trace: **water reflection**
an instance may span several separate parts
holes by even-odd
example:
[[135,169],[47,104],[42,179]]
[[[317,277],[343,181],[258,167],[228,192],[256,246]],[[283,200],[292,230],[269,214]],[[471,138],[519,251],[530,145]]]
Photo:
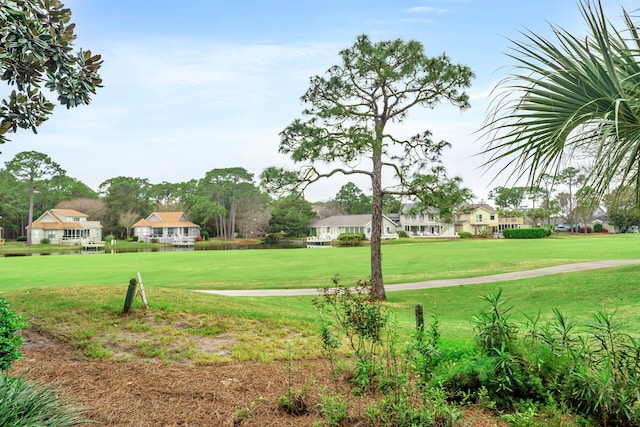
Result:
[[281,249],[298,248],[305,247],[301,244],[288,244],[284,245],[272,244],[245,244],[243,245],[233,244],[228,245],[206,246],[201,246],[196,248],[192,247],[168,247],[164,246],[160,247],[134,248],[117,248],[106,250],[89,250],[79,249],[48,251],[24,253],[0,253],[0,257],[42,256],[57,255],[90,255],[147,252],[181,252],[198,251],[221,250],[245,250],[268,249]]

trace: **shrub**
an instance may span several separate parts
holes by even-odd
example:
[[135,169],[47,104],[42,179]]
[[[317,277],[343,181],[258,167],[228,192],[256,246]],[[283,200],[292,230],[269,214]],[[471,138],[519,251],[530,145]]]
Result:
[[599,223],[595,223],[593,227],[593,231],[596,233],[599,233],[603,231],[603,225]]
[[471,238],[473,237],[472,233],[468,232],[459,232],[458,235],[461,239],[466,238]]
[[[15,334],[16,332],[28,326],[21,316],[9,309],[8,302],[0,297],[0,371],[7,371],[11,366],[14,361],[20,359],[22,355],[19,350],[24,340],[21,336]],[[5,425],[1,423],[0,425]]]
[[27,240],[27,236],[20,236],[18,237],[17,237],[16,241],[19,242],[26,242]]
[[541,238],[549,236],[548,229],[535,227],[537,228],[506,229],[502,233],[505,238],[514,239],[524,239]]
[[115,236],[113,234],[109,234],[104,237],[104,240],[107,242],[111,242],[109,241],[115,240]]
[[[585,233],[585,227],[579,227],[578,229],[578,233]],[[593,231],[591,227],[586,227],[586,233],[592,233],[592,231]]]
[[398,230],[397,233],[400,238],[407,238],[409,237],[407,233],[403,230]]
[[338,237],[338,246],[359,246],[361,241],[365,239],[365,235],[362,233],[341,233]]
[[131,239],[133,242],[137,242],[139,240],[139,236],[135,235],[134,236],[133,235]]
[[48,238],[45,238],[41,239],[40,243],[43,244],[48,244],[50,243],[50,239]]
[[151,244],[152,243],[157,243],[159,242],[158,238],[154,238],[156,237],[150,239]]

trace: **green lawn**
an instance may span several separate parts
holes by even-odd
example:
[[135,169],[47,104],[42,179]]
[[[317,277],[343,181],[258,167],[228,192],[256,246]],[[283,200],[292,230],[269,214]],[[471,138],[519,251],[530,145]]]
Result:
[[[140,271],[146,286],[194,289],[219,289],[312,288],[326,285],[334,274],[339,274],[346,284],[369,276],[369,247],[358,248],[255,250],[133,253],[75,256],[32,256],[0,258],[0,291],[48,286],[91,285],[125,285]],[[606,259],[630,259],[640,257],[640,235],[568,236],[563,235],[540,240],[517,240],[495,239],[481,240],[435,241],[424,243],[383,246],[383,271],[386,284],[459,277],[469,277],[543,267],[572,262]]]
[[[121,357],[118,348],[131,348],[135,357],[186,358],[196,361],[284,359],[292,342],[299,357],[319,355],[316,314],[311,297],[265,297],[237,298],[195,293],[188,289],[237,288],[317,287],[327,285],[332,274],[339,273],[346,285],[369,274],[369,248],[324,249],[209,251],[102,255],[13,257],[0,259],[0,289],[13,308],[26,316],[28,321],[46,333],[63,338],[90,356]],[[640,288],[636,285],[640,265],[488,284],[388,293],[388,303],[401,335],[410,334],[414,323],[414,306],[421,304],[427,316],[436,308],[442,327],[443,341],[456,348],[468,348],[473,342],[472,316],[484,306],[480,297],[503,288],[503,296],[513,308],[512,316],[525,330],[526,315],[548,318],[555,307],[570,319],[585,323],[596,310],[613,311],[628,331],[637,331],[640,321]],[[575,237],[562,235],[542,240],[468,240],[385,246],[382,250],[386,283],[489,274],[588,260],[637,258],[640,253],[640,235]],[[151,308],[144,312],[137,300],[134,312],[127,317],[121,314],[128,282],[139,270],[142,274]],[[195,351],[198,336],[229,337],[229,355],[223,356]]]

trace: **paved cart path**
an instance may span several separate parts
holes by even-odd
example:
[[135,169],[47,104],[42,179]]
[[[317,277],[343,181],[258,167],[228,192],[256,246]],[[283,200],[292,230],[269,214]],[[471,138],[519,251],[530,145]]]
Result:
[[[417,282],[385,285],[386,292],[456,286],[479,284],[537,277],[549,275],[582,271],[635,264],[640,264],[640,258],[631,260],[608,260],[583,262],[529,270],[475,277],[451,279],[445,279]],[[253,290],[197,290],[196,292],[216,294],[227,296],[286,296],[309,295],[318,295],[318,289],[313,288],[305,289],[275,289]]]

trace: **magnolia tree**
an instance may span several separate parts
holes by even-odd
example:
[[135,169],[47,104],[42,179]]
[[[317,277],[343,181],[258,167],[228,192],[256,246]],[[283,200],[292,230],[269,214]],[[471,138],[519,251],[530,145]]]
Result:
[[[465,91],[473,77],[471,70],[463,65],[453,64],[447,56],[430,57],[426,55],[422,44],[417,41],[390,40],[373,43],[365,34],[358,37],[354,45],[340,52],[341,64],[329,68],[325,76],[311,77],[309,89],[301,98],[307,107],[302,111],[303,118],[293,121],[281,134],[280,152],[288,155],[301,167],[295,171],[275,167],[267,168],[261,175],[263,185],[271,192],[280,193],[301,194],[308,185],[337,174],[358,174],[370,177],[372,193],[371,278],[373,297],[386,299],[382,275],[381,240],[383,196],[389,195],[418,197],[424,206],[437,205],[445,215],[470,197],[470,192],[462,187],[460,178],[448,178],[440,162],[441,151],[450,145],[443,141],[434,141],[429,129],[407,137],[401,134],[399,125],[409,120],[409,112],[420,107],[430,109],[444,101],[463,109],[469,108],[469,96]],[[383,174],[389,178],[385,182],[394,182],[393,186],[383,186]]]
[[75,24],[70,23],[71,11],[59,0],[17,0],[15,1],[2,1],[0,5],[0,79],[8,84],[13,90],[0,102],[0,143],[6,142],[6,133],[15,133],[18,128],[30,129],[34,132],[52,113],[54,106],[45,96],[42,91],[42,86],[56,94],[60,103],[68,108],[90,103],[91,96],[102,83],[98,71],[102,63],[100,55],[93,55],[89,50],[73,52],[73,43],[76,37],[74,33]]

